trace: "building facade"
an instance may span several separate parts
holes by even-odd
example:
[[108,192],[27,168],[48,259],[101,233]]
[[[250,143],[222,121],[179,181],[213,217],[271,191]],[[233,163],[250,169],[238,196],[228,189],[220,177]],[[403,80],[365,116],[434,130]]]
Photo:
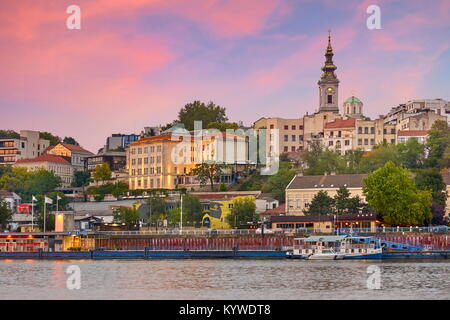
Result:
[[60,143],[55,146],[49,147],[46,151],[47,154],[55,155],[68,158],[74,169],[74,170],[81,171],[85,171],[85,163],[87,158],[93,155],[93,153],[77,145],[68,144],[64,143]]
[[44,151],[50,144],[49,140],[39,138],[40,133],[38,131],[24,130],[20,130],[20,139],[0,139],[0,164],[14,164],[18,159],[34,158],[40,156]]
[[306,176],[298,175],[293,178],[286,189],[286,215],[304,215],[303,210],[307,209],[315,195],[320,191],[326,191],[330,197],[334,197],[340,187],[345,186],[349,190],[351,197],[358,196],[365,202],[365,197],[362,190],[363,184],[363,179],[367,177],[367,174],[345,174],[343,175],[333,175],[311,176]]
[[21,167],[25,168],[29,171],[36,171],[40,169],[44,169],[52,172],[57,176],[61,177],[62,187],[70,187],[73,181],[74,168],[70,162],[65,157],[49,154],[44,154],[38,157],[26,159],[20,159],[12,166],[17,167]]

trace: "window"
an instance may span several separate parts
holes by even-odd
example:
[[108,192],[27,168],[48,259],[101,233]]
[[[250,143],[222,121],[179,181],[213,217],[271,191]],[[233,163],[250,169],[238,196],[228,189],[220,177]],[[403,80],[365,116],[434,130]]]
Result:
[[395,139],[391,139],[391,144],[395,144]]
[[299,141],[303,141],[304,138],[303,135],[299,135]]
[[294,125],[293,124],[291,128],[293,129],[291,130],[296,130],[296,126]]
[[383,134],[387,134],[387,129],[385,127],[383,130]]
[[375,128],[373,127],[370,128],[371,134],[375,134]]
[[364,145],[368,145],[368,139],[364,139]]
[[329,141],[329,146],[333,146],[333,141]]
[[274,129],[274,125],[272,123],[270,126],[270,129]]
[[288,152],[288,147],[286,145],[284,148],[284,152]]
[[362,134],[362,127],[358,127],[358,133],[361,134]]
[[332,95],[328,95],[327,100],[328,104],[334,103],[332,101]]
[[284,135],[284,141],[287,142],[288,140],[288,135]]
[[362,139],[358,139],[358,145],[362,145]]
[[371,139],[370,143],[371,145],[375,145],[375,139]]
[[391,128],[391,134],[395,134],[395,128]]
[[300,125],[299,128],[299,130],[303,130],[304,129],[303,125]]
[[138,165],[141,165],[142,163],[142,159],[140,158],[138,158]]
[[294,146],[292,146],[291,149],[292,152],[295,152],[296,151]]
[[368,127],[364,127],[364,133],[367,134],[369,133],[369,128]]
[[292,141],[295,142],[296,140],[296,135],[292,135]]
[[350,140],[345,140],[344,142],[345,146],[349,146],[350,144]]

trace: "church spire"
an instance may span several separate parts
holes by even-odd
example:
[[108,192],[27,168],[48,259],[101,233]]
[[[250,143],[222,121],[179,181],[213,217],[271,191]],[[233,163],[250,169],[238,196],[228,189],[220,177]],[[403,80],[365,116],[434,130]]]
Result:
[[338,101],[338,97],[339,81],[334,71],[338,68],[334,65],[333,58],[334,54],[333,49],[331,43],[331,30],[329,30],[328,40],[328,44],[325,55],[325,64],[322,68],[323,73],[318,83],[320,96],[319,112],[328,112],[339,113]]
[[333,49],[331,45],[331,29],[327,32],[329,33],[328,38],[328,46],[325,55],[326,61],[325,59],[325,64],[322,68],[323,73],[321,77],[321,79],[337,79],[337,77],[334,71],[338,68],[333,64],[333,55],[334,57]]

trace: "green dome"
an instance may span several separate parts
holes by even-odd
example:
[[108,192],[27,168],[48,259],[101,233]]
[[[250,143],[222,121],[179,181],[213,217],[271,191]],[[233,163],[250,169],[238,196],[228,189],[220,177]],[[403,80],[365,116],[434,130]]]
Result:
[[351,103],[355,102],[358,103],[362,103],[361,100],[354,96],[351,97],[346,100],[346,103]]

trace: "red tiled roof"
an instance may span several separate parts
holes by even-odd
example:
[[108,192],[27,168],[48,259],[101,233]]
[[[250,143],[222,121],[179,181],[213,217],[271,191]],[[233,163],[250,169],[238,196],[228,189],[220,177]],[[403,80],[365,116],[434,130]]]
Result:
[[398,132],[398,136],[407,136],[411,137],[426,136],[428,135],[428,131],[426,130],[399,130]]
[[[69,150],[73,152],[78,152],[92,154],[93,156],[93,153],[85,149],[80,146],[76,145],[63,143],[60,143],[58,144],[63,146]],[[56,146],[50,146],[44,151],[48,152],[54,148]]]
[[64,158],[60,156],[49,154],[44,154],[40,156],[35,158],[20,159],[15,162],[18,163],[24,163],[43,162],[50,162],[63,164],[70,165],[71,163]]
[[356,122],[356,118],[349,118],[347,119],[335,119],[334,121],[326,123],[325,125],[325,129],[344,128],[350,128],[355,127]]

